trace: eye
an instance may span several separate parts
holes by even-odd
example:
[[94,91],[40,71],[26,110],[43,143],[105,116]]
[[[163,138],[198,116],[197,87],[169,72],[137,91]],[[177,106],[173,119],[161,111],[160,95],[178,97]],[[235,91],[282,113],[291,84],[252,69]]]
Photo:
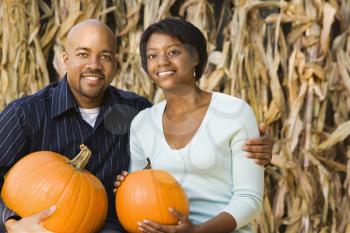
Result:
[[81,52],[82,53],[78,53],[77,56],[82,58],[86,58],[88,55],[87,53]]
[[174,57],[180,54],[180,51],[176,49],[174,49],[169,52],[169,56]]
[[156,58],[156,54],[148,54],[147,57],[148,60],[152,60],[152,59]]
[[102,56],[101,54],[101,59],[107,61],[111,61],[112,60],[112,56],[108,54],[103,54]]

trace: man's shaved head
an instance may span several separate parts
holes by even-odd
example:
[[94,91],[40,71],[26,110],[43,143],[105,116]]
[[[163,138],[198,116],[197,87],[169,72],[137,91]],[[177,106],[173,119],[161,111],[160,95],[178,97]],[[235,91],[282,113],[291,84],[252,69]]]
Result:
[[71,42],[75,40],[80,38],[82,35],[89,35],[89,31],[93,31],[91,32],[95,33],[98,31],[105,35],[105,36],[109,37],[110,41],[113,42],[113,49],[115,53],[116,45],[116,40],[114,35],[110,28],[100,21],[96,19],[87,19],[73,26],[69,31],[67,37],[66,47],[69,47]]

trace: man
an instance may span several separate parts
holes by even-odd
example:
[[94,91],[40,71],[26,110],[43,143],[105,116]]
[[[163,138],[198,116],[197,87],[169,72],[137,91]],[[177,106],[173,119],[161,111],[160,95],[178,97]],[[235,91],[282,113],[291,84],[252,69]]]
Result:
[[[118,90],[110,85],[116,73],[116,45],[114,35],[107,26],[97,20],[90,19],[75,25],[68,34],[66,48],[63,58],[68,73],[60,82],[52,84],[33,95],[19,99],[10,104],[0,115],[0,188],[2,186],[5,173],[21,158],[34,151],[47,150],[57,152],[71,158],[78,153],[80,144],[86,144],[92,152],[92,156],[86,168],[99,178],[106,188],[109,204],[108,217],[101,232],[124,232],[117,219],[115,213],[113,187],[115,177],[129,167],[129,154],[128,150],[130,122],[137,113],[143,109],[152,106],[146,99],[129,92]],[[42,220],[50,216],[54,212],[55,206],[34,215],[22,218],[7,208],[1,200],[0,205],[0,227],[9,232],[48,232],[41,224]],[[246,149],[250,153],[248,157],[255,158],[257,163],[265,165],[271,160],[271,141],[266,137],[253,139]]]

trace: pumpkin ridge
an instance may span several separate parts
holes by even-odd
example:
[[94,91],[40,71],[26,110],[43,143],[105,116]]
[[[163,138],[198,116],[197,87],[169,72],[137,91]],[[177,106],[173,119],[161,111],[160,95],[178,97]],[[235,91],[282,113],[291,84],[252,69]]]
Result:
[[[67,185],[64,190],[65,192],[69,185],[71,181],[72,182],[74,183],[76,187],[70,195],[70,202],[76,202],[79,200],[79,196],[81,193],[81,183],[80,181],[78,185],[77,176],[77,175],[79,176],[81,172],[72,167],[73,172],[71,178],[71,179],[67,184]],[[64,224],[61,229],[63,233],[64,232],[70,232],[67,230],[71,227],[72,221],[70,221],[75,219],[72,219],[66,218],[64,222]],[[80,212],[75,210],[79,210],[79,205],[75,205],[74,208],[75,209],[71,209],[70,213]],[[77,215],[73,214],[71,215],[75,216]],[[79,188],[78,186],[79,184]],[[78,192],[78,196],[77,194]]]
[[[37,162],[37,166],[33,167],[34,172],[30,173],[25,178],[24,182],[27,183],[32,180],[33,180],[33,178],[39,175],[42,175],[43,171],[38,168],[42,167],[43,165],[45,171],[49,165],[52,165],[52,167],[57,166],[57,161],[53,160],[48,157],[47,158],[47,153],[53,153],[51,152],[46,152],[42,155],[35,156],[31,156],[35,158],[38,157]],[[27,209],[31,206],[32,206],[32,202],[30,200],[25,206],[25,210],[23,204],[19,209],[18,213],[21,215],[26,216],[33,214],[32,211],[28,211]],[[22,193],[22,189],[20,188],[14,198],[10,198],[13,199],[18,200],[18,198],[23,199]],[[37,189],[41,186],[38,185],[43,181],[44,178],[43,178],[39,180],[40,182],[36,182],[35,184],[35,188]],[[23,164],[25,168],[28,164],[28,160],[25,160]],[[70,170],[64,168],[63,166],[60,167],[64,169],[64,170],[63,174]],[[27,196],[24,200],[27,200],[32,198],[31,196]],[[38,212],[43,210],[45,209],[38,209],[38,210],[34,212]],[[37,197],[36,193],[33,193],[34,197]],[[22,169],[22,165],[17,168]],[[61,195],[62,194],[57,195],[56,193],[56,196],[60,197]],[[48,206],[44,208],[48,208],[51,206]],[[57,203],[53,203],[51,205],[55,204]],[[41,157],[41,156],[45,156],[46,157]],[[63,162],[62,165],[64,164]]]
[[[82,180],[81,185],[85,190],[89,190],[89,193],[82,197],[85,198],[89,198],[88,202],[89,204],[90,205],[85,208],[84,212],[86,212],[90,209],[92,205],[91,196],[94,193],[92,192],[91,191],[91,184],[87,182],[84,182],[83,178],[81,178],[85,175],[87,175],[89,179],[91,177],[86,174],[80,174],[80,179]],[[82,231],[82,228],[89,226],[89,227],[91,226],[90,222],[87,221],[90,219],[88,219],[85,214],[84,216],[81,220],[80,224],[77,230],[77,232],[84,232],[84,228]],[[80,192],[78,200],[82,201],[81,200],[81,192]],[[95,216],[94,221],[96,218]],[[95,224],[91,225],[94,226]],[[80,209],[81,211],[81,208]],[[95,212],[96,214],[96,211]]]
[[[156,180],[158,179],[156,175],[158,174],[158,171],[153,172],[155,173],[151,173],[151,174],[153,185],[152,185],[155,189],[156,197],[157,209],[160,210],[158,214],[159,215],[158,219],[166,219],[166,213],[164,213],[164,209],[165,208],[160,208],[165,205],[164,204],[160,202],[162,202],[162,193],[160,189],[156,188],[157,187],[158,187],[156,183],[160,181]],[[167,209],[165,210],[166,212],[167,210]]]
[[[98,213],[101,215],[96,215],[96,216],[92,225],[93,225],[95,229],[100,223],[99,222],[100,219],[103,219],[104,216],[102,216],[107,214],[107,212],[98,211]],[[92,190],[93,186],[94,185],[96,184],[96,180],[95,177],[89,176],[89,178],[91,181],[89,183],[90,190]],[[100,204],[93,206],[89,206],[89,208],[107,208],[108,210],[108,206],[103,207],[103,205],[101,204]],[[90,199],[93,199],[90,203],[96,203],[93,200],[96,199],[95,193],[91,192],[92,196],[91,194]],[[105,193],[107,199],[107,193]],[[102,192],[104,191],[102,190],[101,190]]]
[[[61,170],[61,173],[68,177],[72,175],[72,173],[73,173],[71,169],[67,169],[67,167],[63,166],[66,164],[62,163],[60,167],[55,170],[55,174],[57,177]],[[52,201],[53,202],[52,205],[57,205],[55,206],[59,205],[57,204],[60,198],[61,198],[64,191],[66,187],[66,185],[61,189],[61,193],[60,194],[56,194],[58,198],[57,199]],[[57,165],[57,161],[50,160],[50,164],[58,166]],[[61,182],[66,184],[68,184],[65,182]],[[71,179],[70,177],[67,181]],[[60,177],[62,177],[61,175]]]
[[[56,211],[56,212],[58,211],[60,207],[64,206],[64,202],[67,195],[66,193],[72,190],[70,187],[73,185],[71,185],[74,180],[74,178],[73,180],[75,174],[74,167],[73,169],[69,169],[71,172],[69,179],[70,180],[66,182],[64,187],[63,187],[58,199],[57,199],[55,204],[57,208]],[[48,219],[44,221],[44,226],[49,225],[50,219],[49,217]],[[64,225],[59,228],[63,229],[67,226],[66,221],[60,221],[65,223],[64,224]],[[69,216],[64,213],[63,212],[62,216]],[[56,223],[54,222],[53,224],[55,225]],[[63,231],[61,232],[65,232],[67,231]],[[70,195],[69,195],[67,196],[72,196]],[[66,217],[62,218],[65,219],[65,218]],[[58,231],[57,233],[59,233]],[[54,215],[53,216],[54,218]]]
[[[102,204],[98,205],[100,208],[99,213],[101,214],[96,219],[100,220],[95,222],[96,226],[97,224],[101,224],[98,222],[102,221],[107,218],[108,210],[108,202],[104,202],[106,203],[100,203]],[[108,197],[106,189],[100,189],[98,193],[96,193],[95,200],[96,201],[97,201],[101,198],[98,197],[101,195],[105,196],[105,199],[108,200]],[[96,177],[90,176],[90,179],[93,180],[94,180],[94,182],[90,182],[90,186],[92,189],[93,185],[96,185],[98,181],[98,179]],[[107,210],[105,211],[103,213],[103,210]],[[105,223],[103,222],[101,223],[103,224]],[[96,195],[99,194],[98,196]]]

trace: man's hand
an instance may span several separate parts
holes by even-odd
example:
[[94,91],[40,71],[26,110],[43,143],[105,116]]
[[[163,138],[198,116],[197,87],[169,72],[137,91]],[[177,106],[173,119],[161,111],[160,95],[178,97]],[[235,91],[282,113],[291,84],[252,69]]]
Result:
[[55,212],[56,208],[55,206],[50,207],[50,208],[33,215],[27,217],[23,217],[22,219],[17,221],[13,219],[11,219],[5,222],[5,226],[8,233],[52,233],[44,228],[42,222],[44,219],[50,216]]
[[247,139],[244,146],[243,145],[243,150],[244,150],[248,152],[247,157],[255,160],[255,163],[266,166],[270,164],[272,157],[272,150],[273,142],[270,137],[266,134],[266,124],[264,123],[260,123],[259,126],[260,137],[258,138]]

